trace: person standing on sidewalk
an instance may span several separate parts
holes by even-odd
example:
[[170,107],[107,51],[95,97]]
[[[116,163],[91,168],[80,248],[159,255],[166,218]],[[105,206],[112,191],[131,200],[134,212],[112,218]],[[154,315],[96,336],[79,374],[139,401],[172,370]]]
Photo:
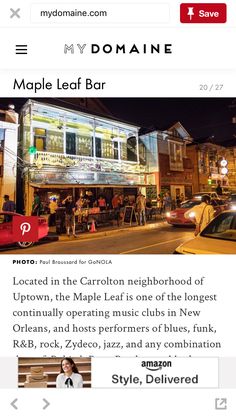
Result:
[[49,208],[50,212],[49,221],[49,226],[55,226],[56,224],[56,210],[58,206],[57,204],[57,200],[54,196],[51,200],[50,198]]
[[223,193],[222,186],[221,188],[221,183],[219,180],[217,183],[216,192],[220,197]]
[[146,210],[146,199],[144,195],[140,193],[139,193],[136,200],[136,207],[138,215],[138,224],[141,225],[145,225],[146,223],[146,216],[145,212]]
[[104,197],[102,196],[100,196],[98,200],[98,205],[101,211],[107,210],[106,209],[106,201]]
[[186,212],[185,211],[184,218],[188,218],[189,214],[193,212],[194,212],[195,223],[196,223],[195,235],[198,235],[210,222],[214,217],[214,209],[212,205],[209,204],[211,200],[209,195],[203,195],[201,199],[201,204],[195,206]]
[[62,202],[62,203],[65,207],[65,222],[66,226],[67,236],[70,237],[70,230],[72,230],[72,233],[74,237],[77,237],[75,233],[75,212],[76,206],[71,195],[68,195]]
[[34,193],[34,199],[32,204],[32,208],[31,215],[34,216],[39,216],[43,211],[43,206],[40,199],[39,193],[36,190]]
[[[4,202],[2,208],[3,211],[10,212],[15,212],[16,208],[15,202],[9,199],[9,195],[7,195],[5,194],[3,198],[4,198]],[[5,214],[4,217],[4,222],[8,222],[12,220],[12,216],[7,214]]]
[[165,212],[170,211],[171,211],[172,207],[172,200],[171,196],[169,192],[166,192],[165,197],[164,195],[163,202],[164,210]]
[[157,200],[157,206],[158,212],[161,216],[162,215],[163,209],[163,198],[162,194],[159,194]]
[[112,199],[112,207],[114,211],[115,219],[117,221],[117,225],[119,228],[120,218],[120,208],[121,204],[119,195],[117,194],[115,194]]
[[185,197],[183,193],[181,193],[180,196],[180,203],[184,202],[185,201]]
[[149,198],[147,198],[146,201],[146,220],[152,220],[152,216],[153,212],[151,199]]

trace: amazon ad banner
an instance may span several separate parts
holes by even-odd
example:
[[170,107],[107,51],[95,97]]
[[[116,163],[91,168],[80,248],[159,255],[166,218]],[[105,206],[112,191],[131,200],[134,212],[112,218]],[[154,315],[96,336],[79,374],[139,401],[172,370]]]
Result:
[[95,358],[92,360],[93,370],[93,387],[98,388],[189,388],[217,388],[219,384],[218,381],[218,358],[138,358]]

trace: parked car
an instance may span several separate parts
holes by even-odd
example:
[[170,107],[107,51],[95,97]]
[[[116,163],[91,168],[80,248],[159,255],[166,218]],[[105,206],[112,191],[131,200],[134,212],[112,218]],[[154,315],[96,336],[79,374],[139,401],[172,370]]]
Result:
[[[194,226],[194,206],[199,205],[201,201],[200,201],[196,199],[192,199],[185,201],[181,204],[179,208],[177,208],[174,210],[166,213],[166,219],[168,223],[174,226]],[[211,200],[211,204],[213,205],[215,212],[215,216],[219,214],[221,212],[226,209],[226,206],[224,201],[220,199],[216,198]],[[185,213],[191,208],[193,208],[192,216],[191,217],[191,212],[189,217],[185,217]]]
[[236,254],[236,211],[229,210],[223,212],[213,219],[205,229],[196,237],[177,247],[174,253],[177,254]]
[[193,194],[192,199],[197,199],[195,200],[201,201],[201,199],[203,195],[207,195],[210,196],[211,199],[218,199],[219,197],[217,193],[215,192],[197,192]]
[[[17,244],[19,247],[24,248],[30,247],[33,243],[34,242],[19,242],[15,243],[15,241],[13,237],[13,230],[12,226],[13,218],[16,217],[21,217],[22,215],[17,213],[11,212],[7,212],[1,211],[0,214],[0,246],[3,246],[13,244]],[[48,225],[47,220],[43,217],[38,217],[38,238],[40,239],[48,235]],[[6,215],[8,217],[9,221],[6,222],[5,219]]]
[[227,209],[229,209],[236,210],[236,193],[232,193],[229,197],[227,201]]
[[189,209],[199,204],[199,201],[195,200],[187,200],[180,204],[180,207],[176,209],[166,213],[166,219],[168,223],[175,226],[180,225],[184,226],[185,225],[189,225],[193,226],[194,224],[191,218],[185,218],[184,215]]

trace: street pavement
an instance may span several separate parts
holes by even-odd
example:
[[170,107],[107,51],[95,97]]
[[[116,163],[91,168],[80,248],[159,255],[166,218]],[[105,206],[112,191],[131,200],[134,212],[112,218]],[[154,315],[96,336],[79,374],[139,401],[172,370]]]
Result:
[[109,229],[99,232],[83,234],[81,233],[78,238],[71,238],[69,239],[65,236],[61,236],[60,240],[33,246],[27,249],[12,248],[3,252],[3,254],[93,254],[172,254],[178,245],[192,238],[195,231],[191,228],[178,228],[168,225],[164,220],[144,226],[140,226],[127,228],[113,229]]

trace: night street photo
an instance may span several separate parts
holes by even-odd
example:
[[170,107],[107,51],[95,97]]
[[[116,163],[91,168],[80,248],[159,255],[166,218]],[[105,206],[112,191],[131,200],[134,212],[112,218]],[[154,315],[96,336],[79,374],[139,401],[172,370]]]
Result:
[[236,254],[236,99],[218,98],[203,99],[198,98],[48,98],[30,99],[26,98],[0,98],[0,254],[229,254]]

